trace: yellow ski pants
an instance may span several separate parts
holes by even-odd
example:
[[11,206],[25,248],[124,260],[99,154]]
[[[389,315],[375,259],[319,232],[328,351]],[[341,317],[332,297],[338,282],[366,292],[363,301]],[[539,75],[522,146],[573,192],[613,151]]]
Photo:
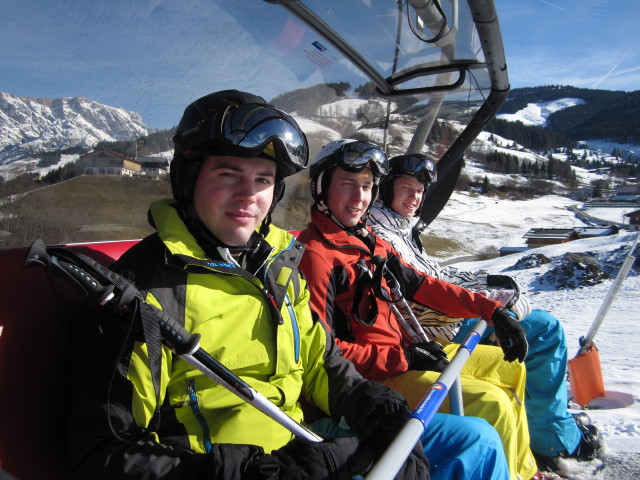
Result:
[[[519,478],[526,480],[531,479],[537,472],[536,464],[529,446],[529,430],[524,403],[526,372],[524,363],[504,361],[502,350],[497,346],[477,345],[472,354],[463,367],[460,374],[464,411],[464,415],[484,418],[496,429],[502,440],[511,478],[515,480]],[[380,382],[401,393],[407,400],[411,409],[416,407],[428,389],[438,378],[439,372],[411,370]],[[459,345],[449,344],[443,347],[449,358],[453,358]],[[438,410],[442,413],[451,413],[448,396]]]

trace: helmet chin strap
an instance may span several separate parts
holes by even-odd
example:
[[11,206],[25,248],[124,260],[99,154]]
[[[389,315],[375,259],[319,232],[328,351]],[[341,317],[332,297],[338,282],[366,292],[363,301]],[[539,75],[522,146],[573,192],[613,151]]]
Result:
[[231,246],[222,242],[198,219],[194,209],[193,204],[178,206],[177,210],[180,216],[191,233],[207,255],[213,258],[217,257],[218,246],[228,250],[231,255],[238,255],[252,250],[260,246],[265,237],[268,233],[271,220],[269,213],[261,225],[259,231],[254,231],[246,244],[241,246]]
[[366,221],[361,219],[360,219],[356,225],[352,226],[346,226],[341,223],[338,219],[331,211],[327,205],[325,205],[323,201],[318,201],[315,205],[318,210],[319,211],[328,217],[341,228],[346,231],[355,235],[364,236],[368,235],[368,231],[366,229]]

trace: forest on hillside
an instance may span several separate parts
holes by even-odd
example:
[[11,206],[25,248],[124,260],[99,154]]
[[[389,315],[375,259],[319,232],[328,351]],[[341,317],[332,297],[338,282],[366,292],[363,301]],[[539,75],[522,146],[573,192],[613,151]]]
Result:
[[489,125],[486,130],[516,141],[530,148],[543,151],[581,141],[593,139],[606,139],[621,143],[640,144],[640,90],[632,92],[588,89],[564,86],[548,86],[544,87],[521,88],[510,91],[508,98],[498,114],[514,113],[525,108],[531,103],[543,103],[564,98],[576,98],[584,100],[584,103],[560,110],[549,116],[545,127],[526,126],[518,122],[506,122],[495,118]]

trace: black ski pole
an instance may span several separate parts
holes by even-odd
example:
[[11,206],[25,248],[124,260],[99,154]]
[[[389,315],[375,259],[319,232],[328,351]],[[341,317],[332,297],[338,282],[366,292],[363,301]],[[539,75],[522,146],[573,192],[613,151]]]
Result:
[[94,275],[89,273],[87,268],[95,269],[95,265],[78,265],[79,259],[62,258],[54,254],[50,254],[41,239],[34,241],[27,255],[25,267],[38,266],[59,274],[87,294],[91,302],[103,306],[111,302],[121,308],[137,297],[141,302],[141,308],[149,309],[158,322],[164,343],[191,365],[227,389],[289,430],[295,435],[311,442],[321,442],[322,438],[298,423],[279,409],[265,397],[250,386],[220,362],[200,347],[200,334],[192,334],[165,312],[145,302],[141,293],[132,283],[123,277],[109,270],[111,278],[104,278],[110,282],[116,277],[120,294],[116,295],[116,288],[114,284],[103,285]]

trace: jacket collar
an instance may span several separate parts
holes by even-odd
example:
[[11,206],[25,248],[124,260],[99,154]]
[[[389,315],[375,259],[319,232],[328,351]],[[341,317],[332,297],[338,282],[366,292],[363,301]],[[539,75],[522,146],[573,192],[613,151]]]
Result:
[[[150,215],[159,236],[169,251],[171,255],[185,259],[188,258],[195,259],[196,263],[209,262],[211,259],[199,244],[184,223],[175,207],[175,201],[171,199],[164,199],[152,203],[150,207]],[[258,254],[262,259],[257,262],[261,264],[277,252],[290,248],[293,244],[294,237],[287,232],[272,225],[269,233],[260,246]],[[226,255],[220,254],[220,258],[215,260],[229,261]]]
[[420,219],[419,217],[415,217],[407,218],[395,212],[393,209],[389,208],[378,202],[372,207],[369,218],[371,223],[380,225],[386,228],[395,230],[404,235],[409,235],[412,233],[413,229]]
[[170,199],[164,199],[152,203],[150,207],[150,216],[157,231],[161,239],[172,255],[186,255],[201,260],[206,260],[207,256],[202,248],[188,229],[180,217],[177,210],[175,201]]
[[[309,226],[317,231],[319,235],[331,244],[340,247],[344,246],[365,248],[368,252],[366,245],[360,237],[349,232],[337,224],[329,217],[312,206],[311,209],[311,222]],[[367,231],[372,234],[370,227],[367,227]]]

